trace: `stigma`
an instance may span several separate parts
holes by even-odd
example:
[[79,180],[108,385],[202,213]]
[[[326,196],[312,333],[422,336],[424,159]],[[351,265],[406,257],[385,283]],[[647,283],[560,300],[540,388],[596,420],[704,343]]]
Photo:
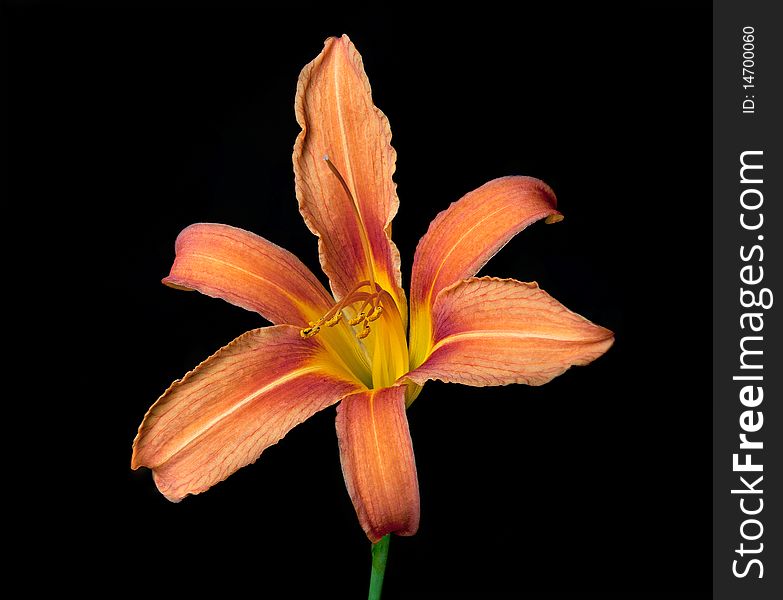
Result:
[[364,339],[369,335],[371,330],[370,323],[380,318],[383,311],[380,295],[381,289],[376,283],[374,291],[370,281],[366,280],[358,283],[343,299],[338,302],[324,315],[316,321],[309,322],[309,326],[300,330],[300,336],[305,339],[317,335],[323,327],[333,327],[342,321],[344,317],[343,310],[350,307],[359,306],[355,316],[347,320],[348,326],[359,327],[355,332],[357,339]]

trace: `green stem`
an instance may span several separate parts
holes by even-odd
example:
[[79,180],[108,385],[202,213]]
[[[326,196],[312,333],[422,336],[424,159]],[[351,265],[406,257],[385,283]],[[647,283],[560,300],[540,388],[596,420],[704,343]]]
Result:
[[388,534],[372,546],[371,555],[372,553],[372,566],[368,600],[380,600],[387,560],[390,538],[390,534]]

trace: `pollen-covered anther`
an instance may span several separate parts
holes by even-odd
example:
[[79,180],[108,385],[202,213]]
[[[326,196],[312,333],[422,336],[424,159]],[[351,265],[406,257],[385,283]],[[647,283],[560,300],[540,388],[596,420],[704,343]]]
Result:
[[356,316],[348,321],[348,325],[355,326],[359,324],[363,321],[365,320],[366,316],[365,312],[359,312]]
[[324,322],[324,324],[328,327],[332,327],[338,324],[342,319],[343,315],[341,311],[338,311],[334,316]]
[[300,336],[305,339],[309,338],[316,335],[320,330],[320,326],[316,325],[300,330]]
[[367,337],[370,333],[371,330],[366,320],[365,321],[363,329],[359,331],[356,335],[357,339],[363,339]]
[[381,305],[377,305],[374,309],[371,314],[367,317],[367,321],[372,322],[380,318],[383,309]]

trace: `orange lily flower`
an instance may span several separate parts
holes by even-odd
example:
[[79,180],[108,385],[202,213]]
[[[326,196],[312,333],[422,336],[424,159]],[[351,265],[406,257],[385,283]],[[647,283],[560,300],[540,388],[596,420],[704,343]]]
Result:
[[535,284],[473,275],[517,233],[540,218],[551,224],[562,219],[553,190],[537,179],[515,176],[493,180],[461,198],[436,217],[416,249],[411,278],[410,340],[408,344],[408,306],[401,284],[399,252],[391,239],[391,223],[399,204],[393,179],[396,155],[387,118],[374,105],[360,56],[347,36],[327,39],[323,52],[304,68],[298,80],[295,109],[302,130],[295,143],[293,158],[297,199],[306,224],[317,237],[321,265],[331,284],[331,295],[299,259],[273,243],[244,230],[218,224],[196,224],[185,229],[177,238],[175,263],[164,283],[174,288],[198,291],[256,312],[274,324],[241,335],[170,386],[145,415],[133,445],[132,468],[149,467],[160,492],[172,502],[202,492],[256,459],[298,424],[324,408],[338,403],[336,427],[345,482],[363,530],[373,543],[390,533],[415,534],[419,523],[419,490],[406,409],[430,379],[469,385],[544,384],[573,365],[585,365],[605,352],[613,342],[613,333],[566,309]]

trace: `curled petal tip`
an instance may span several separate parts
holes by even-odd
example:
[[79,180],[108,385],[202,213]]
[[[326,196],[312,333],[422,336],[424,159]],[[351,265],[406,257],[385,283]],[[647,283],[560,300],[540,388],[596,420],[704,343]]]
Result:
[[166,286],[176,290],[185,291],[196,291],[194,288],[188,287],[174,282],[170,277],[166,277],[160,281]]
[[331,305],[331,297],[314,275],[296,256],[263,238],[244,230],[220,224],[200,223],[188,227],[179,234],[175,246],[176,256],[169,275],[162,280],[163,284],[178,290],[197,291],[211,297],[220,298],[243,308],[257,312],[274,323],[304,325],[315,314],[323,314]]
[[419,242],[414,259],[411,286],[411,298],[414,314],[417,309],[425,310],[434,301],[441,290],[464,278],[472,276],[517,233],[541,218],[551,224],[564,218],[556,209],[556,197],[550,187],[540,180],[523,176],[510,176],[496,179],[467,194],[438,215],[430,225],[426,234]]

